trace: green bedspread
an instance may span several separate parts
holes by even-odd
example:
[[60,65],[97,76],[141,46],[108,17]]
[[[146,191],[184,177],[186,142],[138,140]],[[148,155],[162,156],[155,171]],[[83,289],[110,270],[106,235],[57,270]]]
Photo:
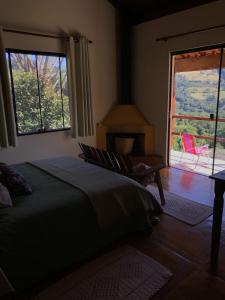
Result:
[[37,282],[48,278],[53,274],[65,268],[90,257],[99,250],[121,236],[130,232],[149,229],[151,227],[148,216],[142,218],[136,221],[132,218],[128,218],[110,228],[105,231],[100,231],[98,225],[95,212],[86,194],[80,190],[60,180],[29,164],[16,165],[16,169],[23,174],[32,187],[33,191],[33,195],[16,197],[13,201],[13,208],[8,208],[0,209],[0,265],[11,282],[16,289],[22,289]]

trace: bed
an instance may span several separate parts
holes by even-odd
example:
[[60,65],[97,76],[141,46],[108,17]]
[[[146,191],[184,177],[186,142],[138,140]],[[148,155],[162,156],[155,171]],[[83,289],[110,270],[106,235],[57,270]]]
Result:
[[0,265],[16,290],[22,290],[40,281],[44,280],[74,264],[88,259],[101,249],[121,237],[129,233],[150,230],[152,216],[157,215],[161,212],[161,208],[151,194],[140,185],[132,180],[99,167],[88,164],[76,159],[66,157],[21,164],[14,166],[26,179],[32,187],[34,193],[30,195],[15,197],[13,201],[13,207],[0,209]]

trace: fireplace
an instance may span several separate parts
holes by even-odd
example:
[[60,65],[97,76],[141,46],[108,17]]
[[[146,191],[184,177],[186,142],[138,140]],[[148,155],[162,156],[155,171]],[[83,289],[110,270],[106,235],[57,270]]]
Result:
[[110,132],[108,133],[107,134],[107,150],[114,152],[119,152],[117,148],[116,141],[118,138],[123,140],[130,139],[134,141],[132,145],[131,150],[128,154],[133,155],[144,155],[144,144],[145,134],[141,133],[128,133],[114,132]]
[[103,121],[96,126],[96,131],[97,147],[101,149],[106,150],[116,151],[116,138],[134,138],[134,143],[132,149],[131,154],[135,156],[151,155],[154,154],[154,128],[144,117],[135,105],[116,105],[110,112]]

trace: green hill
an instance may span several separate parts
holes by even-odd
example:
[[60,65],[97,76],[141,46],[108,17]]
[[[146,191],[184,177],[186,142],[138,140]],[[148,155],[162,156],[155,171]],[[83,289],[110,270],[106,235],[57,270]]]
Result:
[[[176,86],[176,102],[175,115],[201,116],[208,117],[212,114],[216,115],[218,92],[219,71],[215,69],[215,70],[194,71],[188,72],[177,73],[175,78]],[[215,129],[215,121],[210,122],[206,121],[189,120],[175,119],[175,132],[187,132],[192,134],[210,136],[214,137]],[[225,70],[223,69],[221,73],[221,80],[219,100],[219,118],[225,118]],[[225,123],[218,123],[217,136],[225,137]],[[200,145],[208,143],[213,147],[213,141],[204,140],[200,139],[196,139],[197,144]],[[179,138],[175,138],[174,148],[178,150],[182,147]],[[223,147],[222,143],[218,143],[218,147]]]

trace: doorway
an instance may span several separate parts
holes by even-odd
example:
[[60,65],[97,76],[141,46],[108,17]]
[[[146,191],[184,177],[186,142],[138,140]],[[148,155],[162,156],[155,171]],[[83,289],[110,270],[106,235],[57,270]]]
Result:
[[171,66],[171,83],[169,140],[169,165],[181,169],[205,175],[209,175],[225,169],[225,50],[224,46],[218,46],[195,50],[172,53]]

